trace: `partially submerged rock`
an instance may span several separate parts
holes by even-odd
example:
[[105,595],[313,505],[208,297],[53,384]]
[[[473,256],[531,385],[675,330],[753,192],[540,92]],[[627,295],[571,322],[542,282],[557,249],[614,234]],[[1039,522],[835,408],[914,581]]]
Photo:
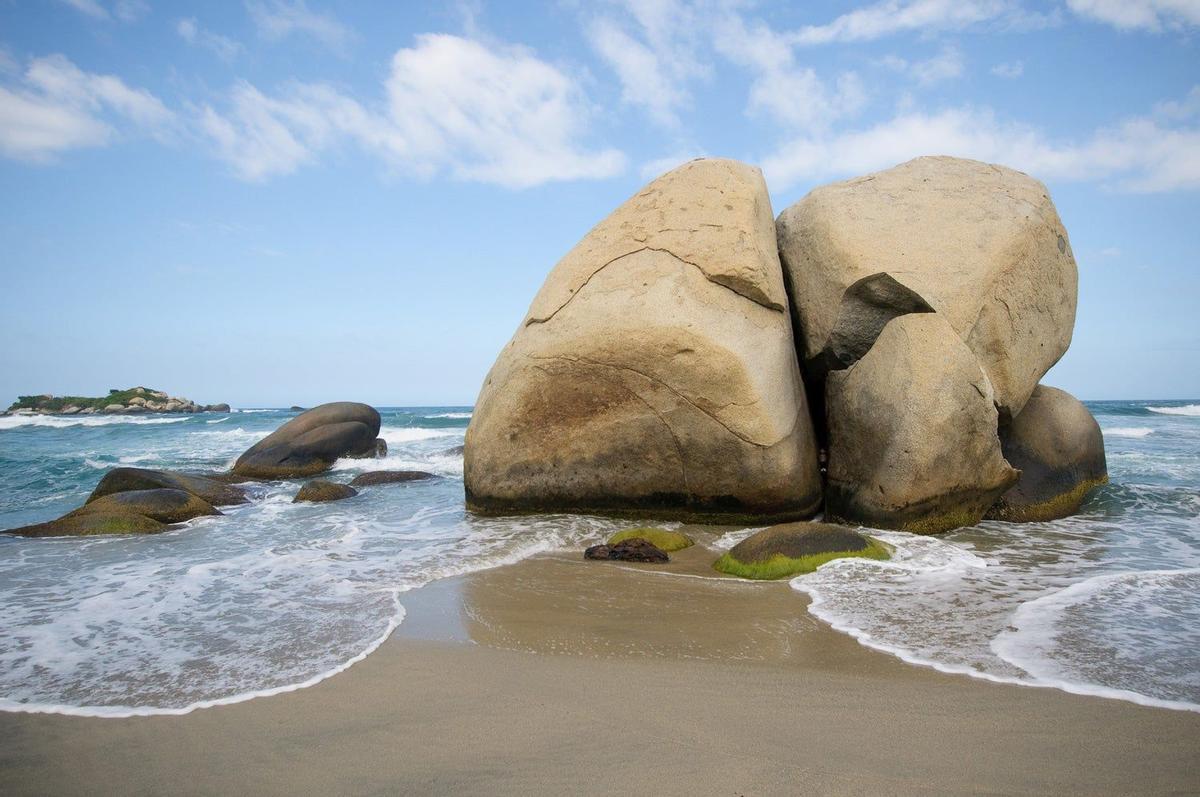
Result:
[[1005,416],[1017,415],[1042,375],[1064,354],[1071,340],[1076,307],[1077,271],[1065,230],[1043,184],[1027,175],[1001,166],[950,157],[922,157],[877,173],[817,188],[780,214],[777,224],[780,252],[787,272],[808,374],[845,367],[865,354],[873,339],[893,316],[936,310],[962,338],[993,385],[997,405]]
[[349,484],[355,487],[410,482],[436,478],[435,474],[419,471],[384,470],[386,471],[368,471],[355,476]]
[[1013,521],[1043,521],[1064,517],[1074,513],[1092,490],[1108,481],[1103,435],[1099,425],[1084,405],[1065,391],[1039,384],[1022,410],[1010,423],[1001,426],[1000,438],[1005,459],[1022,473],[1017,483],[1002,495],[988,513],[988,517]]
[[838,558],[854,557],[878,559],[886,559],[890,555],[887,548],[873,539],[843,526],[814,522],[803,522],[778,525],[759,531],[737,544],[714,563],[714,568],[720,572],[751,579],[776,579],[811,572],[821,565]]
[[968,349],[940,313],[899,315],[887,324],[870,350],[848,370],[830,372],[826,387],[826,412],[829,428],[829,454],[826,519],[853,524],[932,534],[978,522],[999,496],[1017,480],[1018,473],[1003,458],[997,433],[998,417],[991,385]]
[[348,485],[322,480],[311,480],[303,485],[294,498],[292,503],[309,502],[326,502],[346,499],[357,495],[359,491]]
[[694,545],[694,540],[681,532],[651,527],[636,527],[617,532],[609,538],[607,545],[611,547],[627,540],[640,539],[647,541],[662,551],[669,553],[687,548]]
[[592,546],[585,550],[585,558],[595,560],[606,560],[651,563],[664,563],[669,561],[668,554],[643,538],[633,538],[611,545],[600,545]]
[[267,479],[290,478],[314,475],[329,469],[337,459],[347,456],[373,456],[378,449],[377,438],[381,423],[379,413],[369,405],[353,402],[334,402],[317,407],[302,413],[250,448],[235,463],[233,471],[239,475]]
[[522,324],[489,373],[466,435],[463,476],[470,509],[494,513],[529,511],[632,512],[645,516],[716,518],[805,518],[819,510],[821,495],[816,448],[796,356],[768,195],[759,170],[730,160],[695,160],[653,181],[593,229],[550,273]]
[[212,506],[238,505],[248,503],[248,499],[242,490],[208,477],[174,472],[127,467],[120,467],[107,471],[86,501],[90,503],[108,495],[129,491],[141,491],[161,488],[182,490],[198,497]]
[[170,526],[140,514],[125,512],[82,512],[76,511],[53,521],[5,530],[6,534],[29,537],[88,536],[114,534],[151,534],[166,531]]
[[222,514],[210,504],[192,493],[177,489],[157,488],[153,489],[127,491],[110,494],[89,502],[71,514],[95,513],[110,514],[130,513],[144,516],[165,524],[179,523],[201,516]]

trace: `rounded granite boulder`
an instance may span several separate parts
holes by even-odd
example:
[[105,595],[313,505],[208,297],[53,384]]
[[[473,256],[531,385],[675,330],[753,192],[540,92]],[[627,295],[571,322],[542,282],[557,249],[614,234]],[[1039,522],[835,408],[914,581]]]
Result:
[[203,476],[188,474],[128,467],[119,467],[108,471],[102,478],[87,500],[87,505],[106,496],[129,491],[142,491],[160,489],[182,490],[195,496],[213,506],[227,506],[249,503],[245,493],[240,489]]
[[311,480],[303,485],[294,498],[292,503],[311,502],[327,502],[341,500],[358,495],[358,491],[349,485],[322,480]]
[[221,513],[210,504],[194,494],[179,489],[157,488],[144,490],[133,490],[110,494],[89,502],[70,514],[75,515],[90,513],[119,514],[125,513],[141,515],[162,523],[170,524],[183,522],[199,516],[220,515]]
[[668,553],[684,549],[694,545],[694,540],[681,532],[653,527],[636,527],[619,531],[608,539],[607,544],[611,549],[622,542],[633,539],[643,539],[661,550]]
[[783,578],[810,572],[829,561],[840,558],[853,557],[877,559],[888,559],[891,553],[883,544],[854,530],[841,526],[817,522],[801,522],[778,525],[759,531],[737,544],[714,563],[714,569],[738,577],[763,580]]
[[1021,522],[1053,520],[1073,514],[1092,490],[1108,481],[1103,434],[1096,420],[1082,403],[1066,392],[1039,384],[1022,410],[1009,424],[1001,426],[1000,437],[1004,458],[1022,473],[1016,484],[1003,494],[986,515],[990,518]]
[[434,474],[422,471],[409,471],[386,470],[382,471],[370,471],[359,474],[352,479],[350,483],[351,487],[370,486],[426,480],[436,478]]
[[29,537],[85,536],[117,534],[152,534],[167,530],[169,525],[137,513],[125,512],[95,511],[89,512],[77,510],[58,519],[38,524],[5,530],[3,533]]
[[250,448],[236,462],[232,470],[239,475],[255,478],[273,479],[309,476],[328,470],[338,458],[350,456],[373,456],[378,449],[377,439],[381,423],[379,413],[368,405],[355,402],[335,402],[322,405],[302,413]]

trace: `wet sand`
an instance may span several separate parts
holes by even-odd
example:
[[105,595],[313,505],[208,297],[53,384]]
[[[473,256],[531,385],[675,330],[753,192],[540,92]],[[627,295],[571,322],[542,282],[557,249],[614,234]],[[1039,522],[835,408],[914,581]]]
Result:
[[1039,689],[993,684],[907,665],[826,628],[804,611],[806,598],[782,583],[752,584],[711,577],[712,551],[692,549],[662,568],[581,561],[575,555],[547,556],[427,587],[402,597],[409,614],[393,638],[351,670],[306,690],[173,717],[94,719],[0,713],[0,794],[563,794],[937,794],[990,793],[1081,794],[1200,793],[1200,715]]

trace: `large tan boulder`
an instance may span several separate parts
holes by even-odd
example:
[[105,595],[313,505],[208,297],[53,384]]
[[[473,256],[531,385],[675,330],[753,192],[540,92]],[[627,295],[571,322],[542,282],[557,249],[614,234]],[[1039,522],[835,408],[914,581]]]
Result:
[[797,361],[767,190],[758,169],[729,160],[704,159],[691,162],[653,181],[598,225],[551,271],[520,327],[487,376],[465,438],[464,473],[468,505],[476,511],[501,512],[543,510],[621,512],[674,517],[808,517],[820,507],[820,483],[812,429]]
[[1042,521],[1065,517],[1074,513],[1092,490],[1108,481],[1103,434],[1096,420],[1082,403],[1066,392],[1049,386],[1038,385],[1019,415],[999,430],[1005,460],[1022,472],[1019,481],[1005,493],[988,513],[988,517],[1014,521]]
[[978,522],[1000,494],[1016,481],[1018,474],[1003,458],[997,433],[998,417],[991,385],[972,354],[940,313],[902,315],[888,322],[869,352],[848,369],[830,372],[826,385],[826,410],[829,427],[829,453],[826,519],[922,533],[936,533]]
[[1001,412],[1010,417],[1019,413],[1041,376],[1062,356],[1071,341],[1076,305],[1077,271],[1066,232],[1045,187],[1035,179],[1005,167],[949,157],[923,157],[877,173],[817,188],[780,214],[777,225],[780,252],[792,286],[793,309],[802,333],[803,357],[817,378],[862,356],[883,326],[895,315],[932,310],[942,315],[974,354],[990,380]]

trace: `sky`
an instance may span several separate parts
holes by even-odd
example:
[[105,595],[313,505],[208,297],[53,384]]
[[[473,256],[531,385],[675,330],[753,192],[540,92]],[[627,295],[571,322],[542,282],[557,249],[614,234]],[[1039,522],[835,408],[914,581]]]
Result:
[[712,0],[462,3],[259,0],[193,3],[140,0],[0,0],[0,405],[27,393],[96,395],[140,383],[204,402],[249,407],[359,400],[381,405],[472,404],[488,368],[519,323],[548,271],[587,231],[654,176],[695,156],[733,157],[762,167],[776,215],[818,185],[889,167],[921,154],[949,154],[1005,164],[1045,181],[1069,232],[1079,268],[1079,300],[1073,347],[1044,380],[1085,399],[1200,398],[1200,0],[887,0],[870,4]]

